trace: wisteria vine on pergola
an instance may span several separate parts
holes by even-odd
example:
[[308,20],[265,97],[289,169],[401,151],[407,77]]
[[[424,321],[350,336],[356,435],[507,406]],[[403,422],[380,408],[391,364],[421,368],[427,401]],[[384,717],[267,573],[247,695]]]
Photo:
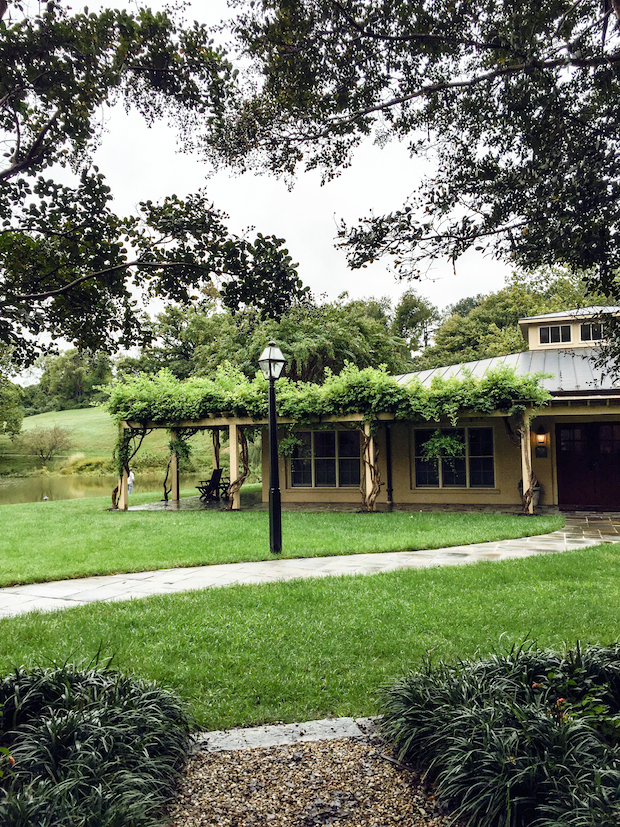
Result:
[[[496,367],[480,378],[465,370],[460,377],[436,378],[426,387],[415,376],[407,383],[400,382],[383,368],[359,368],[349,364],[337,375],[329,373],[323,384],[293,382],[285,378],[277,383],[277,415],[294,426],[333,417],[359,413],[363,421],[372,423],[379,414],[392,414],[396,420],[415,421],[440,421],[447,418],[453,425],[464,411],[485,414],[498,411],[507,416],[518,415],[528,408],[537,408],[549,401],[550,395],[541,385],[543,374],[518,374],[507,366]],[[228,416],[264,420],[267,415],[267,382],[260,374],[250,381],[235,367],[223,366],[211,377],[192,377],[181,382],[166,370],[154,375],[121,378],[106,389],[110,396],[104,406],[117,423],[130,421],[142,424],[154,423],[160,426],[183,422],[197,422],[212,416]]]
[[[288,433],[280,442],[280,454],[290,453],[296,443],[295,431],[299,426],[331,424],[340,417],[353,417],[357,420],[347,425],[360,428],[364,439],[363,463],[368,465],[372,482],[371,490],[361,492],[364,508],[372,511],[380,486],[376,461],[366,449],[369,436],[373,433],[380,415],[403,421],[447,421],[454,426],[462,413],[490,414],[496,412],[515,419],[520,433],[519,419],[525,410],[535,411],[548,402],[550,395],[541,385],[544,374],[518,374],[506,365],[495,368],[479,378],[464,370],[459,377],[436,378],[427,386],[414,376],[406,383],[388,374],[384,367],[359,369],[348,363],[339,375],[329,373],[322,384],[295,382],[284,378],[278,382],[277,413]],[[128,470],[132,439],[136,445],[149,427],[167,427],[174,431],[174,440],[170,447],[177,455],[188,456],[190,449],[188,438],[195,433],[194,423],[206,428],[210,418],[244,419],[263,424],[267,416],[268,384],[259,373],[252,381],[234,366],[224,365],[211,377],[193,377],[181,382],[165,369],[157,374],[121,378],[106,389],[110,397],[104,406],[121,427],[116,452],[120,474]],[[231,482],[231,491],[239,489],[248,472],[245,467],[242,477]]]

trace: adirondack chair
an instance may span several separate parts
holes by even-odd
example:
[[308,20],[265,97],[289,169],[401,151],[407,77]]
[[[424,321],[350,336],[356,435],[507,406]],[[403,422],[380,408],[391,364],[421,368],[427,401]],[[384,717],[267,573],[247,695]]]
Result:
[[196,487],[200,493],[200,499],[204,501],[213,500],[218,500],[224,495],[228,485],[228,480],[224,481],[222,478],[223,469],[214,469],[210,480],[201,480]]

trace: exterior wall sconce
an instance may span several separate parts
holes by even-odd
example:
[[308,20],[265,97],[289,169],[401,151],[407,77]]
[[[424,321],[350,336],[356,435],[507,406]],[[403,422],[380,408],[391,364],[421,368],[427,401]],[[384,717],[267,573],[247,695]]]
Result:
[[547,458],[548,454],[548,434],[544,426],[540,424],[535,434],[535,456],[538,458]]

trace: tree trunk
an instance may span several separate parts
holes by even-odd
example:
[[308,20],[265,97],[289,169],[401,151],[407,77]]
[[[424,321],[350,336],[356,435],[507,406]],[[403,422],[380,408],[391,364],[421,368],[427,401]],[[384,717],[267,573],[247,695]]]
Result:
[[[230,483],[227,493],[229,500],[227,510],[233,509],[235,495],[239,492],[243,484],[249,475],[250,471],[249,466],[249,454],[247,438],[243,426],[238,426],[238,437],[241,448],[241,457],[243,470],[239,477]],[[230,445],[229,451],[232,451],[234,446]]]
[[163,501],[168,503],[169,499],[169,495],[172,489],[172,486],[168,487],[168,483],[169,475],[173,457],[173,454],[171,453],[166,467],[166,471],[163,483],[163,493],[164,497]]
[[212,432],[213,454],[213,470],[220,468],[220,448],[221,450],[219,429],[214,428]]

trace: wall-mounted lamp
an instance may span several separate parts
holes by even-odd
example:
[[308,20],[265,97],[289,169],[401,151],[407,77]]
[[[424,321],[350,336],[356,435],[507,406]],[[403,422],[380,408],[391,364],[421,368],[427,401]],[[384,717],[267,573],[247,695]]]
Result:
[[538,458],[546,458],[548,455],[548,434],[544,426],[540,425],[536,431],[535,436],[535,456]]

